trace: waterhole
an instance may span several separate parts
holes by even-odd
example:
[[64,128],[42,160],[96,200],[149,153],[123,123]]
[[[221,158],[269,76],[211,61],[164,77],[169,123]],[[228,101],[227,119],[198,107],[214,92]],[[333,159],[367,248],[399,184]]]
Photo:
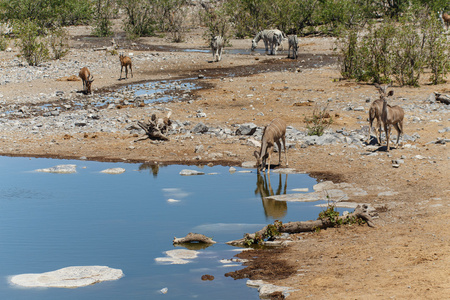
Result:
[[[233,172],[225,166],[203,167],[174,165],[164,166],[144,164],[112,163],[70,160],[0,157],[0,244],[0,272],[3,279],[0,283],[0,293],[3,299],[233,299],[259,299],[257,290],[246,286],[246,280],[234,280],[223,275],[228,272],[243,268],[240,264],[227,261],[241,249],[225,245],[227,241],[238,239],[246,232],[255,232],[274,220],[291,221],[315,219],[321,210],[312,203],[289,203],[263,200],[266,195],[293,193],[301,189],[311,191],[316,180],[305,174],[271,174],[269,183],[267,176],[258,176],[254,169],[237,169]],[[41,273],[71,266],[84,266],[98,265],[121,269],[125,275],[120,280],[104,282],[76,289],[49,288],[45,289],[19,288],[8,284],[8,276],[29,273]],[[171,250],[184,249],[172,245],[173,237],[185,237],[190,232],[201,233],[214,239],[218,244],[200,249],[181,264],[171,258]],[[35,171],[63,164],[76,164],[76,173],[69,174],[45,173]],[[179,173],[184,169],[199,171],[205,175],[183,176]],[[123,168],[125,172],[118,174],[107,174],[100,172],[111,168]],[[213,275],[215,280],[205,282],[201,279],[203,275]]]

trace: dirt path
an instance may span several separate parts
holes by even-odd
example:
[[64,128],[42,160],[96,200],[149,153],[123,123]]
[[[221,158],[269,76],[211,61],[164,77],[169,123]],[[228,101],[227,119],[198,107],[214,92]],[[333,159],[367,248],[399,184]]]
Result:
[[[352,197],[351,201],[369,203],[385,208],[380,210],[376,228],[356,226],[324,230],[319,233],[296,235],[297,243],[279,252],[276,256],[296,271],[289,277],[281,279],[275,274],[266,275],[262,270],[256,276],[275,284],[295,288],[289,299],[384,299],[388,298],[439,299],[450,298],[450,254],[449,151],[447,145],[431,143],[438,138],[449,138],[448,132],[441,130],[450,127],[448,110],[431,110],[424,114],[416,112],[418,107],[427,107],[426,98],[434,91],[450,93],[449,83],[435,87],[424,84],[420,88],[394,87],[396,97],[391,102],[407,108],[404,125],[405,133],[411,136],[416,133],[420,138],[388,153],[383,149],[359,147],[348,144],[303,147],[298,142],[290,152],[290,167],[313,174],[322,180],[350,183],[366,191],[366,196]],[[120,85],[147,80],[205,76],[206,88],[194,92],[196,100],[160,104],[172,112],[173,119],[195,123],[200,122],[213,126],[234,128],[233,124],[252,122],[260,126],[267,125],[275,116],[284,118],[287,124],[301,130],[305,130],[304,117],[310,115],[315,105],[328,105],[334,120],[331,130],[355,130],[367,125],[367,114],[370,103],[378,96],[376,89],[371,85],[340,81],[335,55],[331,50],[332,40],[318,37],[301,39],[300,57],[296,62],[281,56],[225,54],[221,63],[210,63],[211,53],[181,51],[180,49],[207,49],[198,32],[191,33],[186,42],[169,51],[174,45],[157,38],[142,39],[134,45],[123,42],[121,51],[149,59],[134,60],[135,77],[119,82],[119,57],[102,51],[82,50],[109,44],[109,40],[89,40],[82,37],[86,35],[86,28],[79,28],[73,33],[72,50],[61,62],[78,60],[87,65],[104,59],[105,65],[94,71],[96,93],[116,89]],[[168,163],[240,165],[243,161],[254,161],[252,153],[256,149],[244,140],[197,135],[187,139],[173,138],[167,142],[136,141],[137,135],[102,132],[100,127],[98,132],[66,134],[42,132],[39,139],[23,130],[19,137],[17,132],[1,132],[0,155],[60,157]],[[70,95],[81,89],[81,82],[61,82],[52,77],[28,83],[12,83],[1,87],[2,100],[8,103],[13,101],[26,103],[28,98],[40,93],[53,93],[59,89]],[[149,118],[148,111],[140,108],[126,108],[105,110],[105,115],[128,119],[130,123]],[[246,49],[250,47],[250,40],[233,40],[233,49]],[[200,143],[208,152],[199,156],[194,150]],[[398,169],[392,166],[392,159],[401,159],[405,162]],[[2,62],[11,60],[17,52],[5,53]],[[272,259],[270,255],[258,254],[263,262]],[[349,106],[363,106],[364,110],[347,110]],[[200,111],[206,114],[205,118],[197,119],[196,114]],[[380,192],[390,191],[385,197]]]

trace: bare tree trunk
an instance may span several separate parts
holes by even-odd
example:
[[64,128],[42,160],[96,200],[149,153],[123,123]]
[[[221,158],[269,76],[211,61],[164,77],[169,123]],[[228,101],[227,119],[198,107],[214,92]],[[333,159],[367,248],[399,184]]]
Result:
[[[332,227],[336,224],[327,219],[322,220],[315,220],[307,221],[291,222],[283,224],[279,229],[279,233],[294,233],[309,232],[314,231],[317,229],[324,229],[330,227]],[[364,211],[361,206],[357,206],[354,212],[347,215],[338,217],[339,220],[343,220],[355,217],[365,220],[370,227],[375,227],[374,223],[371,216]],[[265,226],[264,228],[252,234],[245,234],[244,238],[227,242],[227,244],[235,246],[241,246],[246,245],[246,241],[250,239],[254,239],[258,236],[263,236],[267,230],[268,226]]]

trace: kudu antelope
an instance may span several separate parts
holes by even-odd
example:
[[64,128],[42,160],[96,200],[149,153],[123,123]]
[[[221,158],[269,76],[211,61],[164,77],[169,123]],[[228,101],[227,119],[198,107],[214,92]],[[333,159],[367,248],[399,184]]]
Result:
[[83,67],[80,71],[79,73],[79,77],[82,79],[83,85],[83,92],[86,94],[91,94],[91,85],[94,80],[93,76],[91,75],[89,70],[87,67]]
[[[380,90],[381,96],[382,101],[383,99],[383,104],[381,116],[381,119],[383,123],[386,136],[387,150],[388,151],[390,150],[389,146],[391,125],[395,126],[397,133],[397,145],[399,145],[400,136],[403,132],[403,125],[404,113],[403,109],[399,106],[391,106],[387,104],[386,96],[386,89],[390,86],[382,87],[378,85],[375,86]],[[387,96],[391,96],[395,93],[392,89],[387,95]]]
[[267,173],[270,174],[270,162],[271,156],[273,152],[274,145],[277,144],[278,148],[279,156],[279,164],[281,164],[281,153],[282,149],[280,139],[282,142],[284,147],[285,153],[286,166],[288,166],[287,150],[286,145],[285,139],[286,129],[286,123],[282,120],[278,118],[272,120],[270,124],[265,127],[263,133],[260,152],[256,151],[255,150],[254,154],[257,160],[257,165],[258,171],[265,171],[267,160],[267,165],[268,169]]
[[120,61],[121,65],[120,79],[118,80],[122,79],[122,72],[124,66],[125,68],[126,78],[127,80],[128,72],[128,68],[130,69],[131,73],[131,77],[133,77],[132,66],[132,62],[130,57],[126,56],[125,56],[121,53],[119,56]]
[[[371,136],[371,132],[373,125],[374,120],[376,119],[377,123],[377,127],[375,129],[375,136],[377,140],[377,144],[381,144],[381,136],[382,124],[381,117],[383,106],[383,98],[393,95],[393,90],[391,94],[386,95],[386,87],[382,88],[381,86],[377,85],[378,90],[380,94],[380,98],[372,102],[372,103],[369,109],[369,131],[368,136],[367,143],[370,143]],[[378,130],[378,134],[377,136],[377,132]]]

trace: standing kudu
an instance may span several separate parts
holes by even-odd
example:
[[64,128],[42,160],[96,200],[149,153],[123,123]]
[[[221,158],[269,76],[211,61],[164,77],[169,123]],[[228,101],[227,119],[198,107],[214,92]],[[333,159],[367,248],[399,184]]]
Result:
[[[383,99],[383,104],[381,116],[381,119],[383,123],[386,136],[387,149],[388,153],[390,149],[389,146],[391,125],[393,125],[397,132],[397,145],[399,145],[400,136],[403,132],[403,125],[404,113],[403,109],[399,106],[391,106],[387,104],[386,97],[386,90],[389,86],[382,87],[378,85],[375,86],[380,90],[381,96],[382,101]],[[395,93],[392,89],[387,95],[387,96],[391,96]]]
[[79,77],[82,79],[83,85],[83,92],[86,94],[91,94],[91,85],[94,80],[93,75],[92,77],[89,70],[87,67],[83,67],[80,71],[79,73]]
[[[371,133],[373,125],[374,120],[376,119],[377,121],[377,126],[375,129],[375,135],[377,140],[377,144],[381,144],[381,136],[382,124],[381,117],[383,106],[383,99],[394,94],[392,90],[389,94],[386,94],[386,90],[387,86],[383,87],[382,87],[377,84],[376,83],[376,87],[377,87],[380,94],[380,98],[372,102],[372,103],[369,109],[369,131],[368,136],[367,143],[370,143]],[[377,130],[378,132],[378,137],[377,134]]]
[[280,139],[282,142],[284,147],[285,153],[286,166],[288,166],[287,149],[285,140],[286,128],[286,124],[282,119],[276,118],[268,125],[264,129],[261,143],[261,147],[260,152],[256,151],[255,150],[254,154],[257,160],[257,165],[258,171],[265,171],[267,161],[268,170],[267,173],[270,174],[270,163],[271,155],[273,152],[274,145],[277,144],[278,148],[279,156],[279,164],[281,164],[281,153],[282,149]]

